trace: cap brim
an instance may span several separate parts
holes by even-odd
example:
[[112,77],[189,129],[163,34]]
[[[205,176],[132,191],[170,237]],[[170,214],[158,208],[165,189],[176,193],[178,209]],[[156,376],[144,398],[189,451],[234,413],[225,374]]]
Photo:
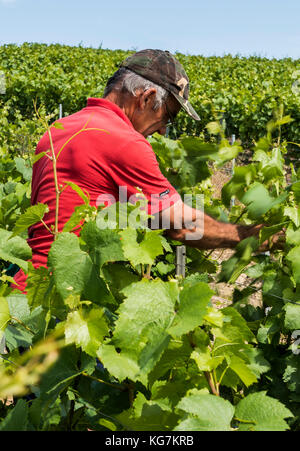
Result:
[[185,111],[186,111],[188,115],[194,119],[194,120],[199,121],[200,119],[199,115],[196,112],[192,106],[189,101],[178,95],[172,92],[172,94],[180,104]]

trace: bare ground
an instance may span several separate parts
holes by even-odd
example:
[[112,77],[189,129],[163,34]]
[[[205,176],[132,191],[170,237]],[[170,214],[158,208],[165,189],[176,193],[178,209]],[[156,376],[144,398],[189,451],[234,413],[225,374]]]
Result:
[[[217,283],[212,283],[211,287],[216,293],[212,299],[213,302],[216,307],[224,307],[230,305],[232,301],[233,292],[236,285],[241,290],[247,287],[252,280],[242,273],[237,279],[235,284]],[[220,198],[222,188],[230,179],[232,175],[232,163],[228,163],[223,167],[212,175],[212,182],[214,190],[213,195],[216,198]],[[220,263],[229,259],[234,254],[234,250],[230,249],[218,249],[213,251],[210,257]],[[262,299],[261,292],[253,290],[253,295],[250,296],[248,302],[254,306],[258,306],[262,305]],[[259,291],[259,283],[254,286]]]

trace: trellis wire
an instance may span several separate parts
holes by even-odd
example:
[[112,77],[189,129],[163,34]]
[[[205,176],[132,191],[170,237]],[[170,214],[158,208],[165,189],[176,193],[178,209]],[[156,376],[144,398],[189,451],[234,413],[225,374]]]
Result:
[[186,256],[186,248],[183,244],[182,246],[177,246],[176,249],[176,276],[180,276],[184,278],[185,276]]
[[[269,293],[264,293],[268,296],[270,296],[281,300],[285,302],[294,303],[292,304],[300,305],[300,302],[288,299],[283,298],[277,295]],[[261,288],[259,289],[252,287],[254,286],[249,285],[245,287],[244,286],[244,285],[238,282],[235,282],[235,284],[242,286],[245,288],[250,288],[255,291],[258,292],[262,291],[261,290]]]
[[[235,157],[232,161],[232,168],[231,175],[232,177],[234,173],[235,163]],[[235,204],[235,198],[234,195],[231,199],[230,204],[232,208]],[[235,141],[235,134],[232,134],[231,139],[231,145],[233,145]]]

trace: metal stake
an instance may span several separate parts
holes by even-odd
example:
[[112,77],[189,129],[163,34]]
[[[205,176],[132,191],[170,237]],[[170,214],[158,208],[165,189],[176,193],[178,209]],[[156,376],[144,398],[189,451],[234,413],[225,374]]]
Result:
[[182,245],[183,246],[177,246],[176,249],[176,276],[180,276],[184,278],[185,276],[186,255],[186,246]]
[[[235,159],[233,159],[232,162],[232,177],[234,173],[235,163]],[[235,135],[233,134],[231,138],[231,145],[233,145],[235,141]],[[231,199],[231,206],[232,208],[235,204],[235,199],[233,196]]]

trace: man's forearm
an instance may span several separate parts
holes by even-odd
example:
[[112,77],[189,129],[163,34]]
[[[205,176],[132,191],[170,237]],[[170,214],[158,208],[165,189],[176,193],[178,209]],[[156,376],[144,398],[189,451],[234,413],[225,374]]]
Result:
[[194,209],[183,204],[175,207],[171,212],[171,227],[166,229],[167,235],[171,238],[193,247],[200,249],[233,248],[241,241],[246,238],[253,235],[258,235],[259,231],[263,225],[253,226],[246,226],[220,222],[214,219],[202,211]]

